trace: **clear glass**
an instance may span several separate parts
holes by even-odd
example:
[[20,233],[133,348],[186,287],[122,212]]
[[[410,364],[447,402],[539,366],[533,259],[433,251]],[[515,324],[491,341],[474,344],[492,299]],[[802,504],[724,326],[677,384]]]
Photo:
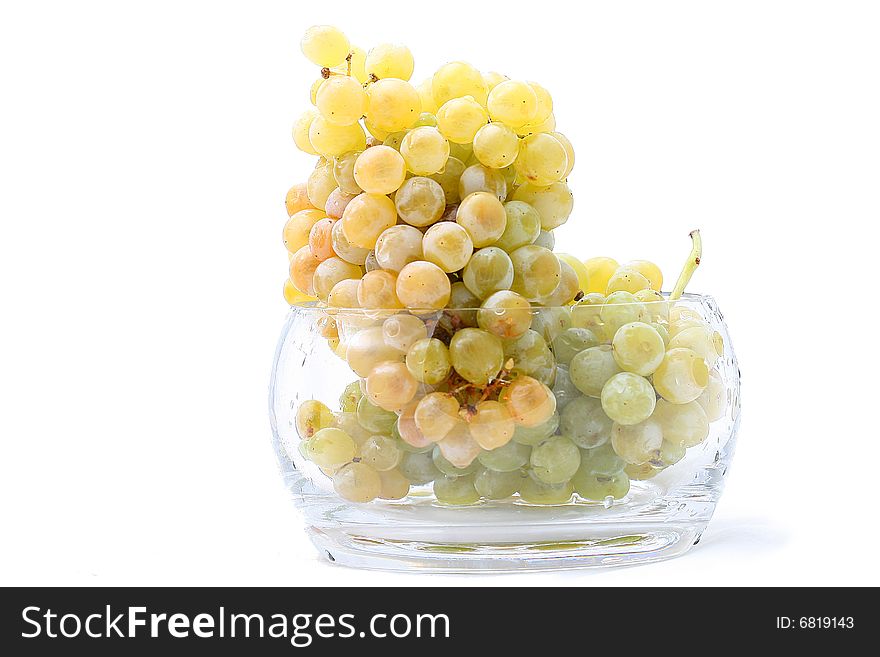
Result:
[[[274,446],[283,479],[304,517],[311,540],[326,559],[355,567],[394,570],[445,571],[510,571],[608,566],[655,561],[680,555],[698,542],[716,508],[733,455],[740,414],[740,377],[733,346],[721,312],[712,297],[688,293],[672,306],[672,318],[662,316],[657,323],[675,336],[693,326],[704,326],[722,354],[706,363],[712,375],[715,397],[707,438],[667,460],[681,459],[671,465],[656,457],[643,466],[627,465],[630,488],[622,498],[587,499],[576,493],[569,498],[544,504],[524,501],[518,492],[502,500],[481,499],[454,506],[437,500],[431,483],[412,487],[403,499],[351,502],[338,495],[329,476],[312,462],[296,430],[296,413],[304,401],[319,400],[333,412],[333,425],[342,425],[340,395],[359,378],[335,351],[362,330],[381,325],[390,316],[409,313],[399,310],[373,311],[294,306],[282,330],[271,375],[269,403]],[[473,321],[475,311],[449,309],[420,314],[428,334],[448,343],[451,332]],[[532,329],[550,338],[570,322],[572,306],[561,308],[532,308]],[[664,302],[631,305],[643,315],[638,320],[655,320],[670,307]],[[601,343],[609,344],[611,329],[598,317],[586,320]],[[557,407],[562,413],[573,397],[557,387]],[[535,477],[533,459],[519,469],[522,478]],[[567,347],[548,339],[554,355]],[[435,388],[421,384],[416,399]],[[399,432],[383,432],[400,444]],[[362,461],[359,451],[352,460]],[[583,315],[576,324],[585,324]]]

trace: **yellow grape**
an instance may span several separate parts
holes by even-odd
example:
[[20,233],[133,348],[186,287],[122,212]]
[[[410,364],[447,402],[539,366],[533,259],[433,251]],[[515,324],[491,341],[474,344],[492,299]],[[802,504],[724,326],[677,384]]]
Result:
[[532,87],[527,82],[512,80],[507,80],[496,85],[488,95],[487,108],[493,122],[502,122],[511,126],[521,126],[533,121],[537,111],[537,96]]
[[481,164],[497,169],[503,168],[511,164],[515,161],[519,151],[519,138],[514,131],[502,123],[491,123],[485,125],[478,130],[473,139],[473,146],[474,154]]
[[552,136],[558,140],[564,146],[568,160],[568,165],[564,174],[563,179],[568,177],[573,169],[575,162],[575,153],[572,145],[566,136],[559,132],[554,131],[549,133]]
[[329,195],[324,207],[325,211],[329,218],[335,220],[340,219],[348,203],[355,198],[357,194],[348,194],[336,187]]
[[[545,187],[541,187],[527,183],[519,186],[513,194],[513,200],[526,202],[536,209],[541,218],[541,228],[546,231],[554,229],[565,223],[568,219],[573,209],[573,195],[568,185],[564,182],[557,182]],[[604,292],[604,286],[601,291]]]
[[431,178],[423,177],[412,177],[405,181],[395,193],[394,202],[399,217],[404,221],[413,226],[423,227],[433,224],[441,218],[445,209],[445,195],[439,184]]
[[456,217],[456,222],[464,228],[470,236],[474,247],[479,248],[491,245],[502,236],[506,227],[507,218],[504,206],[493,194],[485,192],[474,192],[461,201]]
[[363,273],[362,269],[358,266],[345,261],[337,257],[331,257],[319,263],[313,274],[313,288],[316,296],[326,301],[333,287],[340,281],[347,279],[360,279]]
[[463,199],[475,192],[487,192],[493,194],[502,202],[506,201],[507,193],[507,183],[503,175],[498,170],[479,164],[473,164],[465,169],[459,180],[459,196]]
[[315,296],[315,292],[313,278],[316,270],[321,261],[313,256],[307,244],[298,250],[294,254],[290,262],[289,276],[294,286],[301,292],[311,296]]
[[408,495],[410,487],[410,482],[397,468],[392,470],[379,472],[380,482],[380,492],[378,498],[386,500],[399,500],[404,498]]
[[437,442],[441,440],[460,422],[459,413],[460,407],[458,402],[452,395],[438,392],[434,392],[427,395],[419,401],[415,408],[413,416],[415,424],[421,434],[430,442]]
[[310,232],[312,228],[317,222],[326,217],[325,213],[316,209],[301,210],[290,217],[286,223],[282,233],[282,237],[285,247],[289,252],[294,253],[304,246],[308,245]]
[[425,232],[422,244],[423,246],[424,259],[435,264],[447,273],[453,273],[465,267],[470,259],[473,252],[473,243],[468,233],[463,227],[456,223],[445,221],[434,224]]
[[404,181],[406,176],[406,163],[400,153],[389,146],[382,145],[369,148],[360,154],[355,162],[353,172],[355,181],[366,193],[386,195],[396,191]]
[[382,330],[385,343],[390,346],[406,354],[413,344],[427,337],[427,327],[421,319],[412,315],[400,314],[387,318],[383,323]]
[[381,194],[362,193],[348,204],[341,219],[343,232],[352,245],[365,249],[373,249],[379,236],[385,230],[396,224],[397,218],[397,211],[392,200]]
[[551,95],[546,89],[536,82],[529,81],[528,84],[536,95],[537,104],[535,113],[530,121],[533,124],[539,124],[547,120],[553,113],[553,103]]
[[354,178],[354,165],[361,152],[356,151],[351,151],[334,158],[333,165],[333,171],[334,177],[339,188],[344,193],[357,195],[363,191]]
[[466,96],[461,98],[454,98],[445,102],[439,109],[436,114],[438,129],[449,141],[459,144],[468,144],[472,142],[479,129],[488,123],[488,115],[485,109],[471,96]]
[[556,128],[556,123],[554,115],[552,114],[540,123],[529,123],[516,128],[516,131],[519,136],[524,137],[534,134],[543,133],[548,133],[553,132]]
[[519,154],[514,164],[516,170],[528,183],[538,186],[548,186],[563,179],[568,168],[568,156],[565,148],[561,142],[551,135],[546,133],[537,133],[525,137],[520,144]]
[[331,124],[321,116],[317,116],[311,123],[309,130],[309,140],[315,151],[327,158],[333,158],[349,151],[360,151],[366,148],[366,138],[364,132],[359,123],[354,123],[347,126],[342,126]]
[[396,275],[392,272],[381,270],[375,270],[366,273],[360,281],[357,293],[357,299],[360,307],[368,309],[386,309],[403,308],[396,294]]
[[301,41],[301,48],[304,55],[313,63],[321,67],[333,67],[342,63],[350,51],[350,43],[347,37],[336,27],[325,25],[316,25],[307,29]]
[[649,280],[651,289],[658,291],[662,290],[663,278],[661,269],[655,264],[649,261],[643,260],[635,260],[624,265],[624,268],[635,271],[641,274]]
[[426,126],[419,126],[407,132],[400,145],[400,153],[405,161],[409,171],[418,176],[425,176],[437,173],[443,169],[449,157],[449,143],[436,127]]
[[449,63],[441,67],[433,76],[431,90],[434,101],[438,107],[452,99],[469,96],[482,106],[486,106],[487,96],[487,86],[480,71],[465,62],[458,61]]
[[314,209],[308,197],[307,188],[307,183],[299,183],[292,186],[287,192],[285,200],[285,206],[289,216],[293,215],[301,210]]
[[297,290],[289,278],[284,281],[283,290],[283,295],[286,302],[290,305],[301,304],[316,300],[315,297],[305,294]]
[[360,120],[366,108],[367,97],[362,85],[353,77],[334,75],[325,81],[316,94],[316,105],[322,116],[330,123],[338,125],[349,125]]
[[[342,219],[335,222],[331,232],[331,238],[334,250],[337,255],[343,259],[354,264],[361,265],[365,265],[366,259],[371,250],[359,247],[352,244],[345,233]],[[349,203],[346,208],[350,205]]]
[[328,306],[338,308],[359,308],[359,302],[357,293],[360,281],[356,279],[344,279],[335,284],[328,295],[327,302]]
[[438,183],[443,191],[445,196],[445,204],[450,205],[456,204],[460,201],[459,188],[460,178],[466,168],[463,162],[457,158],[450,156],[447,160],[443,168],[437,173],[430,176],[430,178]]
[[498,401],[487,400],[476,404],[474,413],[469,420],[470,434],[482,449],[491,450],[503,446],[509,442],[513,436],[516,424],[506,406]]
[[684,404],[698,399],[709,384],[709,371],[705,361],[700,355],[690,349],[684,348],[671,348],[666,354],[662,362],[653,375],[653,384],[658,394],[666,400],[675,404]]
[[405,364],[397,362],[384,362],[374,367],[366,379],[366,394],[374,404],[386,410],[393,411],[400,409],[414,398],[418,387],[418,382],[410,373]]
[[302,113],[295,121],[292,128],[292,135],[294,142],[299,149],[304,152],[311,155],[317,155],[318,151],[312,146],[309,135],[311,126],[314,120],[320,115],[317,109],[311,108]]
[[619,266],[615,259],[608,257],[594,257],[583,262],[587,270],[589,286],[585,291],[587,293],[596,293],[605,294],[609,281]]
[[500,401],[505,404],[510,414],[516,423],[525,427],[535,427],[547,421],[554,413],[556,409],[556,399],[552,392],[546,385],[531,377],[523,375],[518,377],[502,391]]
[[496,86],[502,82],[510,79],[506,76],[497,72],[492,71],[483,73],[482,76],[488,92],[490,92]]
[[625,291],[633,294],[641,290],[650,288],[651,284],[647,278],[638,272],[624,267],[619,267],[610,278],[606,287],[605,294],[609,295],[615,292]]
[[368,90],[368,104],[366,116],[370,123],[380,129],[389,133],[403,130],[411,127],[418,118],[422,110],[419,95],[413,86],[406,81],[393,78],[386,78],[371,84]]
[[402,362],[404,357],[400,351],[386,344],[381,326],[371,326],[358,331],[351,336],[348,342],[345,358],[350,368],[360,377],[366,377],[377,364],[387,361],[394,362]]
[[428,78],[418,85],[416,89],[420,99],[423,112],[430,112],[432,115],[436,113],[439,107],[434,100],[432,86],[432,79]]
[[578,285],[580,290],[586,292],[589,286],[589,273],[584,263],[572,255],[564,253],[556,253],[557,257],[562,261],[569,265],[574,271],[577,277]]
[[331,236],[334,220],[328,217],[320,220],[313,225],[309,234],[308,243],[312,254],[318,259],[322,261],[327,259],[336,255],[333,249]]
[[354,462],[343,465],[332,477],[334,490],[341,497],[354,503],[367,503],[378,497],[382,491],[382,481],[378,472],[363,462]]
[[326,80],[325,78],[321,77],[314,82],[311,86],[310,91],[310,100],[312,105],[317,105],[317,93],[322,85]]
[[325,160],[321,160],[310,175],[307,181],[307,192],[311,203],[318,208],[325,208],[330,194],[337,187],[331,164]]
[[410,80],[414,67],[413,55],[406,46],[394,44],[382,44],[371,49],[365,59],[365,72],[368,77],[373,76],[378,79],[389,78],[395,78],[406,81]]
[[426,310],[438,310],[444,307],[449,301],[451,290],[451,284],[445,272],[433,263],[422,261],[417,261],[405,265],[401,270],[397,280],[396,291],[399,299],[408,309]]

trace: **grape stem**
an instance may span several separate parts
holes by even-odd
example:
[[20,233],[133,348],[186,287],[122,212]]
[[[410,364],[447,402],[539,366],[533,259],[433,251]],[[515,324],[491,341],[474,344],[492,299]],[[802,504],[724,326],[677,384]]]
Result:
[[699,229],[693,231],[689,234],[692,240],[692,248],[687,260],[685,263],[674,288],[669,298],[672,302],[678,300],[682,295],[693,274],[701,262],[702,252],[702,243]]

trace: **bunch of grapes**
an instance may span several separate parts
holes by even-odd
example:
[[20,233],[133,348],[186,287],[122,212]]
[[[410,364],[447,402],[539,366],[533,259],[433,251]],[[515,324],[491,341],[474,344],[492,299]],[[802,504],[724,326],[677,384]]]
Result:
[[660,295],[663,278],[658,266],[641,260],[621,266],[610,258],[579,259],[554,252],[553,230],[569,219],[574,201],[566,180],[574,165],[574,148],[555,128],[551,95],[540,85],[482,72],[463,62],[448,63],[417,87],[410,84],[414,58],[405,46],[382,45],[364,53],[335,28],[317,25],[306,32],[301,50],[322,72],[312,88],[313,106],[294,123],[293,136],[298,148],[319,158],[307,182],[292,187],[287,196],[288,221],[282,235],[291,260],[285,296],[291,304],[311,300],[324,309],[320,333],[358,377],[341,394],[338,413],[316,399],[304,402],[295,413],[300,453],[331,478],[338,495],[355,502],[404,499],[414,486],[432,485],[437,501],[454,505],[512,498],[535,504],[567,503],[574,494],[594,502],[625,497],[632,479],[646,479],[683,458],[686,449],[702,442],[727,405],[725,390],[715,364],[724,349],[720,337],[696,313]]

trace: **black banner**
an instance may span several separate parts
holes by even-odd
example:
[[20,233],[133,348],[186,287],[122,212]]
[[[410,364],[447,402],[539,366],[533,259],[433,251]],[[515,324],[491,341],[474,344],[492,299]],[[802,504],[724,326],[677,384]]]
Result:
[[270,655],[302,652],[338,655],[349,649],[365,649],[418,657],[420,650],[453,649],[478,650],[533,651],[541,655],[612,649],[665,654],[667,650],[710,651],[721,645],[728,648],[854,648],[873,634],[877,611],[870,592],[841,589],[753,589],[681,588],[677,589],[581,588],[425,588],[160,589],[3,589],[0,607],[0,645],[7,655],[54,654],[73,648],[87,650],[89,655],[121,655],[130,647],[161,650],[163,655],[192,654],[193,648]]

